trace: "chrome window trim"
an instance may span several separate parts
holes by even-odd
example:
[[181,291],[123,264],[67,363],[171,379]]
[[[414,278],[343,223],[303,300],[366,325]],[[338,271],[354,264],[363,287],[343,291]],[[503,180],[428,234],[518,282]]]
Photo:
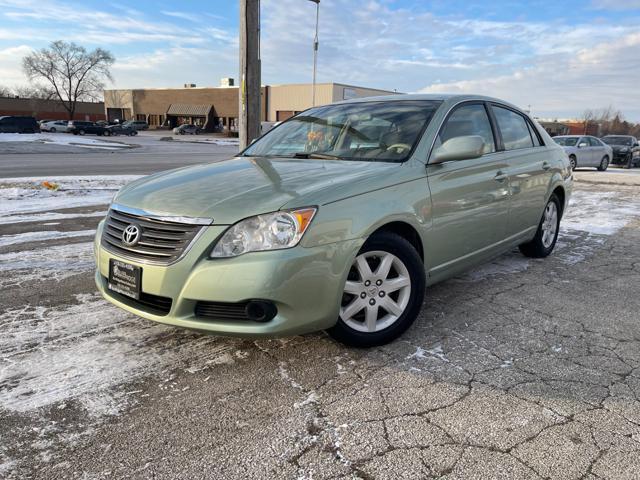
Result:
[[161,214],[150,212],[144,210],[126,206],[116,203],[112,203],[109,208],[114,210],[133,215],[144,217],[155,220],[167,222],[179,223],[191,225],[195,225],[208,226],[213,224],[214,218],[196,217],[174,216],[165,214]]

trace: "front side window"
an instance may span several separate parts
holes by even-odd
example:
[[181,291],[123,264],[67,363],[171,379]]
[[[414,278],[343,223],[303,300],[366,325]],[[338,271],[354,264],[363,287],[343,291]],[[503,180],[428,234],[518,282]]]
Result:
[[493,109],[498,126],[501,132],[505,150],[513,150],[533,147],[533,143],[530,132],[525,119],[523,116],[511,110],[493,105]]
[[417,100],[388,101],[349,103],[312,108],[290,119],[267,133],[244,151],[243,156],[335,159],[340,160],[399,162],[406,160],[419,140],[424,129],[441,103],[437,101]]
[[449,117],[437,137],[434,149],[438,148],[444,143],[452,138],[464,136],[481,136],[484,141],[484,147],[483,154],[491,153],[496,151],[494,139],[488,115],[483,104],[469,104],[457,108]]
[[571,147],[576,146],[578,141],[578,137],[554,137],[553,139],[555,143],[556,143],[561,146]]

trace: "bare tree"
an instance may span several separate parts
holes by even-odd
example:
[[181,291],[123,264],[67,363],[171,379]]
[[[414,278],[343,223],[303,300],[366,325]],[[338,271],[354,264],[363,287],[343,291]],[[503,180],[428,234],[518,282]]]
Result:
[[12,89],[11,89],[8,87],[0,85],[0,97],[10,97],[14,96]]
[[55,97],[55,92],[52,88],[41,85],[32,85],[20,86],[13,89],[14,95],[21,98],[40,99],[49,100]]
[[70,119],[73,119],[78,101],[89,100],[96,100],[105,86],[105,80],[112,80],[110,69],[115,60],[111,53],[100,48],[88,52],[85,48],[74,43],[69,43],[62,41],[55,41],[47,48],[29,54],[23,60],[23,69],[28,78],[32,81],[41,81],[46,83],[52,90],[67,111]]
[[590,109],[588,109],[583,112],[582,118],[584,123],[584,135],[587,135],[589,130],[589,125],[593,122],[594,122],[597,116],[596,112]]

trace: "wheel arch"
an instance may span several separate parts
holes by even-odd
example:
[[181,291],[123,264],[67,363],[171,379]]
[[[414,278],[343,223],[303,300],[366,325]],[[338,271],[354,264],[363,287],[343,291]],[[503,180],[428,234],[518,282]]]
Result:
[[557,196],[560,202],[560,217],[562,218],[565,208],[566,194],[565,190],[561,185],[557,185],[553,189],[549,198],[554,194]]
[[397,234],[409,242],[417,251],[423,263],[425,259],[424,254],[424,248],[421,237],[417,230],[409,223],[402,221],[392,221],[382,225],[372,232],[370,236],[372,236],[380,232],[389,232]]

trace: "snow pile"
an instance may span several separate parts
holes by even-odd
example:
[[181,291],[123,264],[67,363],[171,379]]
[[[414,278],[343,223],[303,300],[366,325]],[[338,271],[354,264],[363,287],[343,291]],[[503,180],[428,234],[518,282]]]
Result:
[[[18,221],[32,221],[23,215],[27,213],[48,212],[59,209],[109,204],[116,192],[124,185],[141,177],[136,175],[122,175],[118,176],[80,176],[33,178],[16,178],[0,179],[0,223],[13,223],[13,216],[18,216]],[[41,185],[45,180],[59,185],[59,190],[50,190]]]
[[0,133],[0,143],[7,142],[35,142],[39,143],[81,147],[88,148],[117,149],[127,148],[130,146],[125,144],[105,141],[76,135],[66,134],[39,133],[35,134]]

